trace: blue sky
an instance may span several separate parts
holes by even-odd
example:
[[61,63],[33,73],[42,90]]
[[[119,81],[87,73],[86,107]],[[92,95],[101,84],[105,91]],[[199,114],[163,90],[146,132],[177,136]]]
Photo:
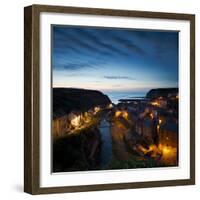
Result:
[[71,87],[91,89],[95,89],[105,91],[147,91],[152,88],[174,87],[178,87],[178,32],[171,32],[129,29],[106,28],[88,27],[64,26],[54,26],[52,28],[52,57],[53,79],[53,87]]

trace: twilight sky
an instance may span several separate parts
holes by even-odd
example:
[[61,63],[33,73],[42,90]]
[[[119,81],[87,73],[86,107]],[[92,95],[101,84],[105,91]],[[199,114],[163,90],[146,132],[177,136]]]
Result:
[[150,31],[144,30],[103,28],[89,27],[63,26],[53,26],[52,31],[52,38],[53,42],[52,49],[53,86],[54,87],[70,87],[92,89],[96,89],[104,91],[147,91],[152,88],[173,87],[178,87],[178,32],[172,32]]

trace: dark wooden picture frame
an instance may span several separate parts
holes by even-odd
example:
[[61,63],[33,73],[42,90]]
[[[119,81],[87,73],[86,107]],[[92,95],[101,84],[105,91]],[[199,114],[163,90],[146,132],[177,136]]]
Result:
[[[191,14],[182,14],[170,13],[152,12],[117,10],[89,8],[67,7],[60,6],[38,5],[34,5],[25,7],[24,12],[24,96],[25,94],[24,101],[24,191],[31,194],[40,194],[55,193],[72,192],[93,191],[119,189],[137,188],[158,187],[165,186],[188,185],[195,184],[195,16]],[[146,18],[163,19],[186,20],[190,22],[190,179],[154,181],[146,182],[118,183],[94,185],[87,185],[59,187],[45,187],[47,188],[40,187],[40,148],[39,150],[40,138],[40,82],[39,78],[40,72],[40,55],[39,51],[40,39],[39,33],[40,29],[40,12],[61,13],[69,13],[94,15],[109,16],[135,17]]]

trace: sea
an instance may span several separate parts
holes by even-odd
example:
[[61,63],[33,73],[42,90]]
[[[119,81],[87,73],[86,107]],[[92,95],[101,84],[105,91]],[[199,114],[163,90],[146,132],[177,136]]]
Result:
[[112,103],[116,104],[120,102],[118,101],[121,99],[130,99],[143,98],[145,97],[147,92],[141,91],[134,92],[132,91],[104,91],[103,93],[107,95],[108,95],[108,96],[112,102]]

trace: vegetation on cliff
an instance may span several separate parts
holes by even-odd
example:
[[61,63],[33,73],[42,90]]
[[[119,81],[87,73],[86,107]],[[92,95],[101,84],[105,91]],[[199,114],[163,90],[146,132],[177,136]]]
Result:
[[74,110],[83,112],[95,107],[96,106],[105,106],[111,103],[111,101],[108,96],[103,94],[102,92],[95,90],[76,89],[74,88],[53,88],[53,117],[54,119],[65,115],[69,113]]

